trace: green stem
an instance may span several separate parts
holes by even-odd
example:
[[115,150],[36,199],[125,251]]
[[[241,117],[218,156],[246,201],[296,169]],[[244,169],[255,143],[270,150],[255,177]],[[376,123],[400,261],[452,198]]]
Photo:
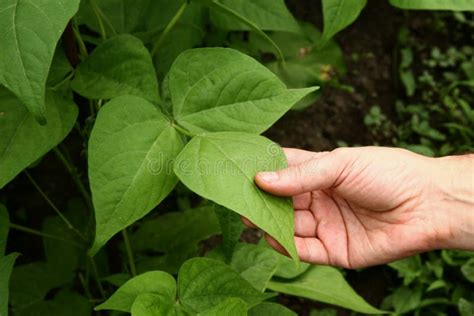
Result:
[[93,11],[97,19],[99,25],[99,29],[101,37],[105,40],[107,38],[105,28],[102,20],[101,11],[96,2],[94,1],[96,0],[89,0]]
[[73,32],[75,36],[78,43],[80,53],[85,57],[87,57],[88,56],[88,52],[85,44],[82,38],[77,24],[77,21],[74,17],[73,22]]
[[155,55],[169,33],[180,19],[185,11],[189,4],[187,0],[185,3],[183,3],[174,16],[170,21],[161,34],[158,40],[155,44],[151,52],[151,56],[156,56]]
[[30,181],[36,189],[45,200],[63,221],[67,226],[70,229],[76,233],[83,241],[87,242],[87,240],[71,223],[62,213],[56,206],[49,198],[32,177],[26,169],[24,172]]
[[89,193],[83,184],[77,171],[77,170],[73,164],[68,161],[68,160],[58,147],[55,147],[53,150],[56,155],[66,168],[79,190],[82,196],[90,210],[93,210],[92,200],[90,195]]
[[213,8],[235,19],[248,26],[252,30],[262,37],[262,38],[270,43],[275,49],[279,60],[284,67],[285,65],[285,59],[283,53],[278,45],[264,32],[257,25],[251,21],[242,16],[237,12],[230,8],[216,1],[214,1],[209,5]]
[[122,230],[122,233],[128,258],[130,270],[132,276],[136,276],[137,274],[136,266],[135,265],[133,253],[128,234],[128,233],[126,228]]
[[38,236],[45,238],[52,239],[60,241],[71,244],[79,248],[82,248],[82,245],[77,243],[74,241],[65,239],[61,237],[42,232],[31,228],[16,224],[10,222],[9,226],[11,229]]
[[106,299],[106,295],[101,283],[99,275],[97,266],[95,261],[94,258],[90,257],[89,257],[92,268],[92,272],[96,281],[97,286],[102,299]]
[[173,126],[176,130],[185,135],[192,138],[193,137],[197,135],[193,133],[177,124],[173,124]]
[[85,294],[87,298],[91,301],[93,299],[89,289],[88,286],[88,285],[82,273],[78,273],[78,277],[81,284],[83,288]]

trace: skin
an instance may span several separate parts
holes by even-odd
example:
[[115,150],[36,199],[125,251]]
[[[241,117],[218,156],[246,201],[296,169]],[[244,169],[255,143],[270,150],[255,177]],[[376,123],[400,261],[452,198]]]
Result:
[[[329,152],[312,152],[295,149],[284,149],[289,163],[289,168],[275,172],[258,173],[254,181],[260,188],[274,195],[292,197],[295,211],[295,243],[301,260],[310,263],[337,266],[353,269],[386,263],[422,252],[437,249],[453,249],[474,250],[474,155],[433,158],[424,157],[402,149],[377,147],[342,148]],[[266,236],[267,240],[276,250],[286,254],[283,248],[270,236]],[[256,227],[245,218],[244,223],[252,227]]]

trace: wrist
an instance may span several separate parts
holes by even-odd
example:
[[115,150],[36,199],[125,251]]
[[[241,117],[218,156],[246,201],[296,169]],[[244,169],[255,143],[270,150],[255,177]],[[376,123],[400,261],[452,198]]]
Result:
[[434,159],[432,174],[430,196],[428,197],[431,201],[430,206],[437,226],[433,233],[433,242],[434,248],[443,249],[451,249],[474,250],[474,155],[453,156]]

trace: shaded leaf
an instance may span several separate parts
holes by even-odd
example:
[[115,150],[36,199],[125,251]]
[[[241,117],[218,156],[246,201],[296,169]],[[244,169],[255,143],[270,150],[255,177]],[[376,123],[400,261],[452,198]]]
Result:
[[275,279],[269,282],[268,288],[274,291],[290,295],[302,297],[330,304],[341,306],[358,312],[370,314],[378,314],[383,312],[372,306],[368,303],[354,291],[344,278],[340,271],[335,268],[326,266],[312,266],[309,270],[297,278],[292,280],[279,280]]
[[54,316],[62,316],[66,315],[71,316],[78,316],[91,315],[92,309],[92,305],[88,299],[77,293],[69,290],[63,290],[56,295],[53,299],[39,302],[28,307],[14,314],[20,316],[37,316],[41,315]]
[[266,130],[291,108],[291,106],[310,93],[316,90],[315,88],[288,90],[276,76],[262,65],[250,57],[232,49],[216,48],[200,48],[186,51],[178,57],[171,69],[169,77],[169,83],[173,104],[173,113],[179,124],[195,133],[225,131],[239,131],[253,133],[260,133]]
[[6,246],[8,237],[9,225],[10,224],[8,211],[4,205],[0,203],[0,257],[1,259],[4,255],[6,250]]
[[23,170],[61,142],[71,130],[76,120],[78,112],[76,106],[72,100],[66,99],[52,92],[48,92],[46,96],[46,117],[48,121],[47,125],[41,126],[15,96],[2,86],[0,86],[0,127],[0,169],[0,188],[4,187],[10,181]]
[[10,278],[16,258],[19,256],[14,253],[7,256],[1,257],[4,255],[0,253],[0,315],[4,316],[8,316],[9,289]]
[[465,278],[471,282],[474,283],[474,258],[471,258],[471,259],[461,266],[461,271]]
[[93,255],[116,233],[144,216],[161,202],[171,192],[178,180],[171,170],[174,157],[180,152],[183,146],[181,136],[176,132],[171,123],[155,106],[143,99],[132,96],[122,96],[111,101],[100,110],[90,138],[88,151],[89,177],[95,210],[96,226],[96,235],[93,247],[90,251]]
[[48,113],[46,107],[45,90],[48,74],[57,43],[68,22],[77,11],[79,7],[79,0],[58,1],[46,0],[3,0],[0,4],[0,41],[2,45],[2,52],[0,56],[0,83],[4,85],[15,94],[39,122],[43,124],[47,121]]
[[255,289],[233,269],[220,261],[204,258],[195,258],[187,261],[180,269],[178,277],[178,285],[180,302],[186,307],[197,312],[202,312],[210,309],[222,303],[230,298],[239,298],[245,302],[250,306],[254,305],[271,296],[271,295],[260,293]]
[[146,48],[140,40],[130,35],[118,35],[106,41],[96,48],[90,56],[80,64],[76,71],[76,75],[72,83],[72,87],[76,92],[89,99],[110,99],[124,95],[132,95],[142,97],[147,100],[154,103],[159,102],[159,89],[153,64],[150,54]]
[[236,213],[222,206],[215,204],[215,212],[219,221],[222,233],[222,249],[228,261],[231,260],[234,249],[238,242],[241,234],[245,227],[241,220],[241,217]]
[[258,189],[253,180],[258,171],[267,171],[281,169],[287,167],[286,158],[280,147],[262,136],[243,133],[224,132],[198,135],[191,140],[177,158],[174,167],[175,173],[184,184],[193,191],[201,196],[236,212],[245,217],[276,239],[296,261],[298,257],[294,243],[294,212],[290,199],[273,196]]
[[148,293],[161,295],[168,300],[173,301],[176,295],[176,283],[174,278],[168,273],[160,271],[152,271],[136,276],[125,283],[105,302],[94,308],[96,311],[103,310],[114,310],[126,312],[130,312],[133,304],[135,300],[139,295]]

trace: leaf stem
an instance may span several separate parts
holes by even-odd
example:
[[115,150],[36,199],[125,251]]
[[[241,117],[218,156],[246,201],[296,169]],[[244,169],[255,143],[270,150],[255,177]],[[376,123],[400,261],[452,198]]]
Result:
[[124,241],[125,246],[128,258],[130,270],[132,276],[136,276],[137,274],[136,265],[135,267],[134,257],[133,253],[128,234],[127,230],[126,228],[122,230],[122,234]]
[[100,34],[103,40],[104,40],[107,38],[105,28],[102,20],[101,11],[96,2],[94,1],[96,0],[89,0],[90,4],[99,24],[99,28]]
[[92,201],[91,196],[85,187],[81,180],[77,170],[73,164],[68,160],[59,148],[60,147],[55,147],[53,150],[56,155],[66,168],[79,190],[81,194],[89,209],[92,211],[93,209]]
[[97,265],[94,259],[95,258],[89,257],[91,266],[92,266],[92,272],[96,281],[97,286],[102,299],[106,299],[106,295],[101,283],[98,271]]
[[67,226],[70,229],[76,233],[83,241],[87,242],[87,240],[80,231],[75,228],[71,223],[62,213],[50,199],[32,177],[26,169],[24,172],[30,181],[36,189],[45,200],[63,221]]
[[65,239],[61,237],[45,233],[31,228],[16,224],[10,222],[9,226],[11,229],[38,236],[45,238],[52,239],[60,241],[71,244],[79,248],[83,248],[82,244],[77,243],[74,241]]
[[172,124],[175,129],[181,133],[187,136],[192,138],[193,137],[197,135],[193,133],[177,124],[174,123]]
[[76,18],[74,18],[73,21],[72,29],[78,43],[80,53],[85,57],[89,56],[88,55],[88,52],[85,44],[82,38],[78,27]]
[[189,4],[187,0],[185,3],[183,3],[174,16],[167,25],[152,49],[151,54],[152,58],[155,55],[169,33],[180,19],[185,11]]

